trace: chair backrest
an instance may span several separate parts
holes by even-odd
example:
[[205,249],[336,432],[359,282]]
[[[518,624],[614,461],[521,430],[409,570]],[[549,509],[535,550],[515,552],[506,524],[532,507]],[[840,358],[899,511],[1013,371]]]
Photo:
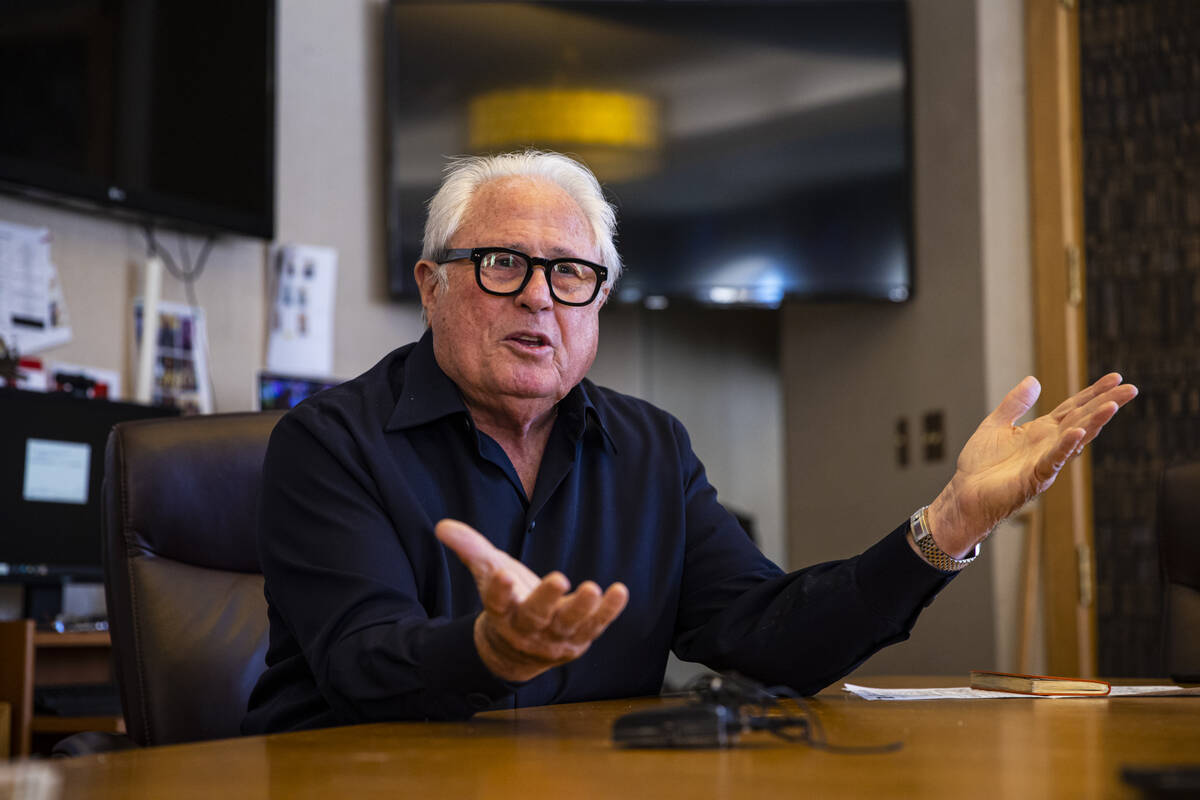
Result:
[[1200,461],[1171,467],[1164,471],[1160,492],[1158,527],[1160,555],[1165,581],[1164,610],[1164,646],[1168,672],[1176,681],[1191,682],[1200,681]]
[[262,577],[254,542],[262,463],[269,435],[281,412],[263,412],[146,420],[116,425],[108,441],[103,491],[106,597],[118,679],[129,736],[141,746],[237,736],[251,689],[265,665],[268,624]]

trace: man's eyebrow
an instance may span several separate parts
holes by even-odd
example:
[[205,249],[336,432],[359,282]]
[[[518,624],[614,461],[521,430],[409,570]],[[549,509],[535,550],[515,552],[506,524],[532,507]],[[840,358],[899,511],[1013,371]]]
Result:
[[[573,251],[562,247],[552,247],[542,256],[549,259],[564,258],[584,258]],[[511,243],[502,245],[509,249],[515,250],[532,255],[527,245],[519,243]]]

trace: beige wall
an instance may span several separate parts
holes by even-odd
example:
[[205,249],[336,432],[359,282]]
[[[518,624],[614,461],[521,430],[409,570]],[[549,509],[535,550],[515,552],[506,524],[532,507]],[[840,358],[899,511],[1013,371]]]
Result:
[[[983,416],[1031,366],[1031,343],[1020,3],[913,0],[912,25],[917,291],[905,306],[786,306],[782,326],[782,367],[787,427],[789,554],[794,566],[836,557],[865,547],[933,498],[953,473],[953,458]],[[1016,570],[1021,531],[1001,531],[987,546],[983,562],[961,574],[921,617],[909,642],[885,650],[860,667],[859,674],[930,672],[964,675],[971,668],[1012,667]],[[946,460],[928,464],[919,456],[921,415],[936,408],[946,414]],[[896,464],[894,427],[898,418],[908,419],[913,459],[907,468]]]
[[422,329],[416,304],[398,305],[386,301],[384,199],[383,17],[385,4],[380,0],[330,3],[326,0],[281,0],[279,11],[279,120],[278,239],[334,246],[340,254],[334,361],[336,375],[349,378],[365,370],[393,348],[419,337]]
[[777,312],[688,309],[650,311],[612,306],[602,311],[600,352],[589,376],[599,383],[646,399],[676,415],[687,426],[693,446],[725,506],[753,515],[760,548],[779,564],[787,562],[783,494],[783,414],[779,369],[779,321]]

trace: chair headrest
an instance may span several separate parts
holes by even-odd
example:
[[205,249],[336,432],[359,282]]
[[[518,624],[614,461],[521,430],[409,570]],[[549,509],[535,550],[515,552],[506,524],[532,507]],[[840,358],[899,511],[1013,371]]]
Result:
[[210,568],[247,572],[260,572],[255,546],[256,515],[263,459],[270,433],[282,412],[262,412],[145,420],[116,425],[107,445],[104,495],[108,525],[119,525],[130,555],[140,551]]
[[1159,531],[1160,557],[1169,581],[1200,589],[1200,461],[1168,467],[1164,472],[1161,487],[1158,527]]

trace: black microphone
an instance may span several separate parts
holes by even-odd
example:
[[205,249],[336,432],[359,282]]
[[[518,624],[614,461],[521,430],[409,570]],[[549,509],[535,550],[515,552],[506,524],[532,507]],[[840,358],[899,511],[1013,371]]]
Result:
[[635,748],[724,748],[736,745],[741,732],[753,730],[766,730],[784,739],[797,740],[797,735],[789,732],[790,727],[807,731],[807,720],[783,711],[772,691],[752,680],[731,672],[722,675],[712,674],[701,676],[691,682],[687,688],[690,703],[629,713],[617,719],[613,726],[613,741],[617,746]]
[[633,748],[713,748],[730,747],[737,743],[739,733],[744,727],[735,711],[726,706],[713,703],[696,703],[628,713],[614,721],[612,734],[614,743],[619,746]]

